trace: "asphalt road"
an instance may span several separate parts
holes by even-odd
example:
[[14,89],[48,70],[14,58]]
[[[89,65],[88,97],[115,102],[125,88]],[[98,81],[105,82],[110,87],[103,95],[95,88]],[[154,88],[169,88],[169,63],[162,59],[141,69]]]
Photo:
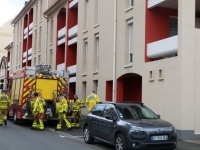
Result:
[[[31,125],[30,123],[23,124],[19,125],[15,125],[12,121],[8,121],[8,126],[4,126],[0,127],[0,150],[114,150],[114,147],[96,140],[93,145],[89,145],[84,143],[83,138],[82,129],[73,129],[69,131],[65,128],[62,129],[62,132],[56,131],[54,131],[54,130],[56,126],[55,124],[46,124],[45,127],[45,131],[35,131],[30,129]],[[178,144],[176,150],[200,150],[200,144],[196,144],[182,141],[178,139]]]
[[102,149],[97,147],[93,145],[84,144],[82,140],[79,140],[80,138],[73,137],[66,134],[61,133],[53,131],[50,130],[52,129],[45,129],[45,131],[38,131],[32,130],[30,129],[30,125],[24,124],[26,125],[14,125],[12,121],[8,121],[8,126],[4,126],[0,127],[0,150],[97,150],[101,150]]

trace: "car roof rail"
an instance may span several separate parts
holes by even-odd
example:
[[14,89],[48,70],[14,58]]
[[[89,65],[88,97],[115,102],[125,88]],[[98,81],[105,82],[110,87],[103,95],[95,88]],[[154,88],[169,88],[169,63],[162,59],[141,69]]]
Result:
[[105,101],[97,103],[100,104],[110,104],[117,105],[115,104],[117,103],[108,101]]

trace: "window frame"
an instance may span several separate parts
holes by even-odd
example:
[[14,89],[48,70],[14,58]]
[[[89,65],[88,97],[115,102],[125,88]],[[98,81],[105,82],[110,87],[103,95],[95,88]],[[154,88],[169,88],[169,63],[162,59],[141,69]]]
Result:
[[133,61],[133,18],[131,18],[127,20],[128,30],[128,63],[132,63]]

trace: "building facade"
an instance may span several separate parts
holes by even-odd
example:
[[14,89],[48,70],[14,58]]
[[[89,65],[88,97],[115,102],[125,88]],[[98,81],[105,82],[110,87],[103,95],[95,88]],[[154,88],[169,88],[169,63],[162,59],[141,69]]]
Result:
[[[94,89],[99,96],[101,101],[112,101],[116,102],[129,101],[138,101],[143,102],[163,118],[173,123],[177,129],[179,139],[200,139],[200,95],[198,91],[200,90],[199,70],[200,60],[198,59],[200,46],[199,40],[200,36],[200,0],[194,0],[187,1],[181,0],[108,0],[35,0],[37,1],[30,0],[12,22],[15,28],[14,45],[13,53],[14,57],[12,63],[14,70],[18,69],[25,66],[33,66],[42,63],[50,64],[53,70],[57,69],[69,71],[70,77],[69,98],[73,98],[73,94],[78,94],[80,99],[85,99],[88,94]],[[86,114],[85,109],[81,113]]]
[[[0,71],[0,79],[5,79],[7,72],[7,65],[10,65],[10,63],[7,64],[7,58],[6,60],[7,54],[7,52],[5,48],[9,44],[13,41],[13,26],[10,24],[12,20],[9,20],[0,27],[0,57],[1,63],[0,68],[1,66]],[[4,84],[6,81],[7,80],[4,80]]]

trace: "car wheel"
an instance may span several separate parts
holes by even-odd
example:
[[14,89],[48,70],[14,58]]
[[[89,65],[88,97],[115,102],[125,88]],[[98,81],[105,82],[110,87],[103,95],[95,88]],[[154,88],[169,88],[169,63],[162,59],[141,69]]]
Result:
[[94,141],[94,139],[91,135],[89,126],[86,126],[84,129],[83,135],[85,143],[90,144],[92,144]]
[[126,150],[125,138],[124,137],[122,134],[118,134],[115,138],[115,150]]

